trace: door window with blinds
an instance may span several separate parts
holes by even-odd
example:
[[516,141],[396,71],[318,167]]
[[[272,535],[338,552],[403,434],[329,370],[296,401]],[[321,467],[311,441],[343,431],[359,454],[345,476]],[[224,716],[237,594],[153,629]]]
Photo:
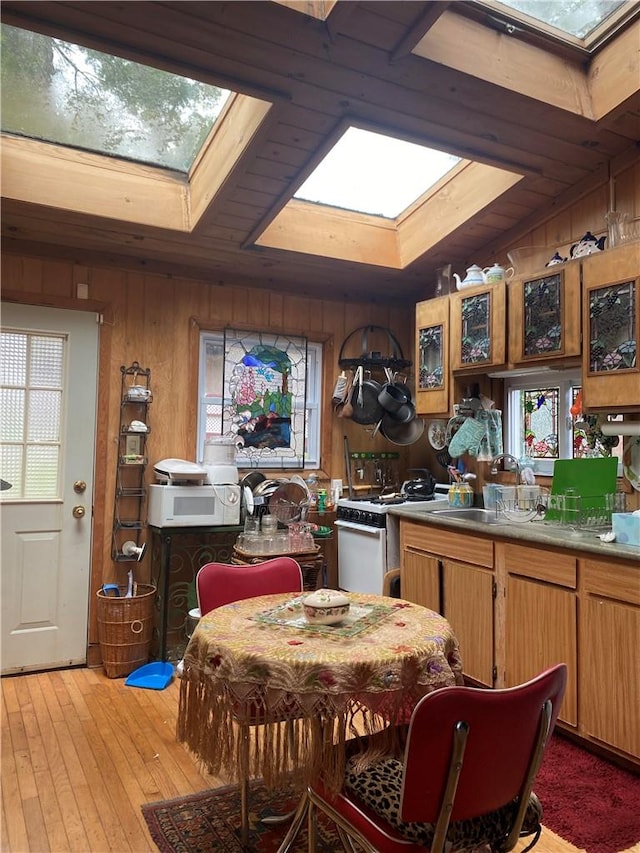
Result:
[[61,447],[65,365],[67,338],[62,334],[3,329],[0,335],[0,418],[1,468],[2,488],[0,496],[3,500],[39,500],[54,499],[60,497]]

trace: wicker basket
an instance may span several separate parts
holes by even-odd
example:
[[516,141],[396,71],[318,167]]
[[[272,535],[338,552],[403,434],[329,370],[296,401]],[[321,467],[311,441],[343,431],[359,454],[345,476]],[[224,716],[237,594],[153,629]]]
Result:
[[106,677],[113,678],[126,676],[139,667],[148,662],[153,629],[153,618],[156,587],[139,583],[136,596],[128,598],[124,597],[127,587],[120,587],[120,597],[106,596],[102,590],[97,591],[98,603],[97,617],[98,623],[98,636]]

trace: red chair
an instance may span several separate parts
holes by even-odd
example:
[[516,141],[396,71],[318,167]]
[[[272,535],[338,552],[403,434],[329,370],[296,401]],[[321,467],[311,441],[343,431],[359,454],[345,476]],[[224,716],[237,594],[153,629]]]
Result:
[[196,590],[200,612],[203,615],[216,608],[232,602],[262,595],[303,591],[303,582],[301,568],[297,561],[290,557],[283,556],[253,564],[240,564],[234,565],[212,562],[204,565],[198,572],[196,578]]
[[[300,565],[292,557],[282,556],[254,564],[234,565],[213,562],[206,564],[198,571],[196,578],[196,590],[199,608],[202,616],[214,609],[233,602],[263,595],[282,593],[298,593],[303,591],[303,578]],[[252,703],[249,707],[238,704],[236,720],[242,731],[243,754],[239,763],[241,802],[242,841],[247,846],[249,833],[249,758],[250,726],[283,720],[285,716],[268,715],[264,709]]]
[[335,796],[324,788],[321,780],[309,787],[309,851],[315,851],[317,808],[327,814],[336,824],[346,850],[355,851],[352,840],[366,853],[415,853],[426,849],[434,853],[443,853],[447,841],[455,851],[473,850],[485,844],[495,853],[513,850],[520,836],[535,835],[527,850],[538,842],[542,809],[531,789],[557,718],[566,685],[566,664],[559,664],[524,684],[511,688],[494,690],[465,687],[442,688],[422,698],[413,710],[403,758],[387,756],[359,769],[356,756],[349,760],[343,790]]

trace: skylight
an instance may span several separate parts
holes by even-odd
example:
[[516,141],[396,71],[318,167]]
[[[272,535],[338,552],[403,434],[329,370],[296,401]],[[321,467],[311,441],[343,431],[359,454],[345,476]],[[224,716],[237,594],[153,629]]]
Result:
[[502,0],[502,5],[515,9],[538,21],[581,39],[585,39],[609,17],[622,7],[628,5],[627,0],[580,0],[572,2],[565,0]]
[[295,198],[340,208],[394,219],[419,198],[459,162],[459,158],[452,155],[362,129],[350,127],[295,194]]
[[231,93],[222,89],[144,65],[18,28],[2,25],[1,73],[2,77],[2,131],[44,141],[187,172],[191,166]]

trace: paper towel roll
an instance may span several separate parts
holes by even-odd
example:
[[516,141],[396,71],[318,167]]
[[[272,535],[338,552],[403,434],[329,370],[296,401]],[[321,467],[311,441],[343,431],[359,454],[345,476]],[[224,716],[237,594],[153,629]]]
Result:
[[619,435],[630,436],[640,436],[640,421],[635,421],[633,422],[606,422],[600,425],[601,430],[603,435],[608,436],[615,436]]

